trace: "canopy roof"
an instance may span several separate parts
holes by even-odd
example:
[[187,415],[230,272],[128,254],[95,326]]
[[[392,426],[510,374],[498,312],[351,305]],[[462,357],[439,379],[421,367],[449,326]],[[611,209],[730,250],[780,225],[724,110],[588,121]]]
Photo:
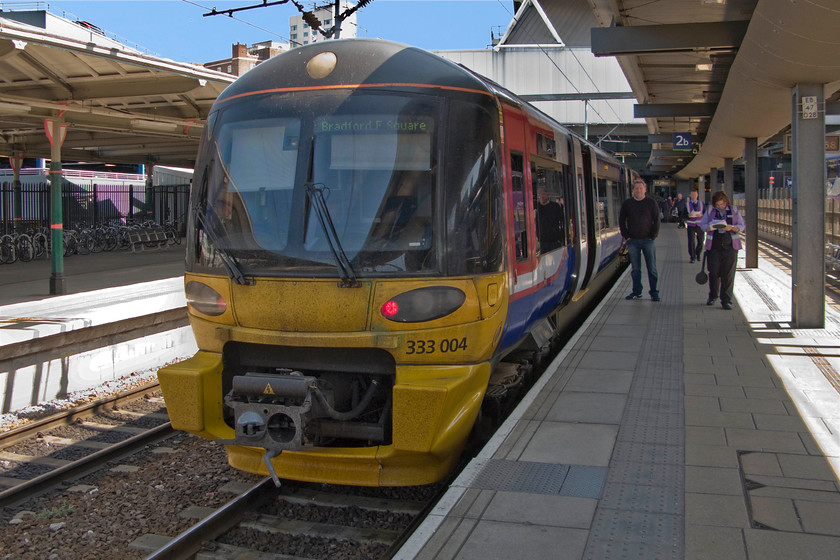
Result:
[[48,24],[42,27],[0,17],[0,154],[23,152],[25,157],[50,158],[50,146],[43,121],[59,118],[68,129],[62,151],[62,162],[156,163],[182,167],[193,167],[199,138],[214,100],[236,77],[207,69],[197,64],[181,63],[144,54],[107,38],[99,32],[42,12],[38,13],[82,29],[50,33]]

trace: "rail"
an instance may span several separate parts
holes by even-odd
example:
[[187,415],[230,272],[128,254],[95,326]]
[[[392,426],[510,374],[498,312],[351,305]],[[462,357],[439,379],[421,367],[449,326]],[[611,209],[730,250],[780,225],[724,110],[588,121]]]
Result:
[[[109,461],[129,454],[168,437],[175,432],[167,420],[140,433],[117,442],[46,472],[0,491],[0,507],[8,507],[54,487],[62,482],[77,478],[98,468]],[[159,384],[155,382],[100,399],[94,402],[71,408],[0,434],[0,449],[5,450],[10,446],[18,442],[33,438],[45,432],[112,410],[131,402],[139,400],[160,389]]]

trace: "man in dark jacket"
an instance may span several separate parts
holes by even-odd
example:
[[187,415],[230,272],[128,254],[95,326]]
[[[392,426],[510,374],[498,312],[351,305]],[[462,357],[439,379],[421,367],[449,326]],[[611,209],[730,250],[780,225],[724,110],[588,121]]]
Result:
[[688,211],[686,201],[683,197],[682,193],[678,193],[677,198],[675,202],[675,207],[677,211],[678,224],[678,228],[686,228],[686,220],[688,216]]
[[619,225],[622,237],[625,239],[631,264],[632,293],[625,298],[631,300],[642,298],[641,267],[641,258],[644,253],[650,288],[649,292],[652,301],[661,301],[657,287],[658,275],[656,267],[655,239],[658,235],[660,224],[660,215],[658,206],[654,200],[646,197],[647,188],[645,181],[639,178],[633,182],[633,196],[623,202],[619,216]]

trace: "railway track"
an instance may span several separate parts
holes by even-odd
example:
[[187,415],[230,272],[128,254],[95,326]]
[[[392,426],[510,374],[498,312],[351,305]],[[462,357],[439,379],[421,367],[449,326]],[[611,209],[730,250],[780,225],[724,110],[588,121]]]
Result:
[[155,386],[146,386],[129,394],[103,400],[57,414],[0,435],[3,489],[0,494],[0,559],[60,558],[66,560],[120,557],[125,560],[148,558],[199,558],[217,560],[247,557],[272,558],[379,558],[388,557],[422,519],[447,484],[408,488],[356,488],[285,482],[279,491],[271,481],[228,468],[222,446],[170,429],[164,403]]
[[67,410],[3,433],[0,437],[0,506],[5,507],[48,490],[65,481],[80,477],[101,468],[108,462],[166,438],[173,434],[157,382],[78,407]]
[[[191,528],[147,556],[146,560],[175,560],[193,558],[201,560],[228,560],[251,558],[286,560],[327,558],[354,559],[374,559],[390,557],[410,534],[446,488],[445,483],[422,487],[398,488],[356,488],[290,483],[277,490],[270,478],[266,478],[245,490],[235,499],[210,514]],[[160,536],[146,535],[134,545],[138,548],[162,540]]]
[[[769,260],[786,273],[791,276],[792,268],[792,254],[789,250],[760,239],[759,242],[759,254],[763,257]],[[825,287],[826,287],[825,294],[828,305],[832,307],[835,311],[840,311],[840,271],[836,271],[830,266],[826,264]]]

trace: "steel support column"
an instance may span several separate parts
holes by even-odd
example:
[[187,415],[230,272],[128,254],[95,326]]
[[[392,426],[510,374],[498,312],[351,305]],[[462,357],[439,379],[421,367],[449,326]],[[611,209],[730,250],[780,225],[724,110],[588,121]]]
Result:
[[792,90],[792,170],[793,174],[792,239],[793,252],[792,261],[792,324],[797,328],[825,328],[825,268],[824,257],[825,235],[825,137],[824,84],[797,84]]
[[757,154],[757,138],[746,138],[744,151],[745,167],[745,191],[746,249],[745,254],[746,268],[758,268],[758,177]]
[[13,212],[12,217],[14,233],[18,234],[25,233],[23,229],[22,214],[22,184],[20,180],[20,172],[24,156],[23,152],[15,151],[12,156],[8,156],[13,171],[12,196],[12,208]]
[[61,147],[63,140],[63,133],[60,119],[56,119],[53,123],[53,129],[48,134],[51,144],[50,180],[51,220],[51,274],[49,282],[49,294],[54,295],[62,295],[67,293],[66,279],[64,275],[63,224],[62,170],[61,153]]
[[730,201],[734,201],[734,163],[732,158],[724,158],[724,187],[723,189]]

